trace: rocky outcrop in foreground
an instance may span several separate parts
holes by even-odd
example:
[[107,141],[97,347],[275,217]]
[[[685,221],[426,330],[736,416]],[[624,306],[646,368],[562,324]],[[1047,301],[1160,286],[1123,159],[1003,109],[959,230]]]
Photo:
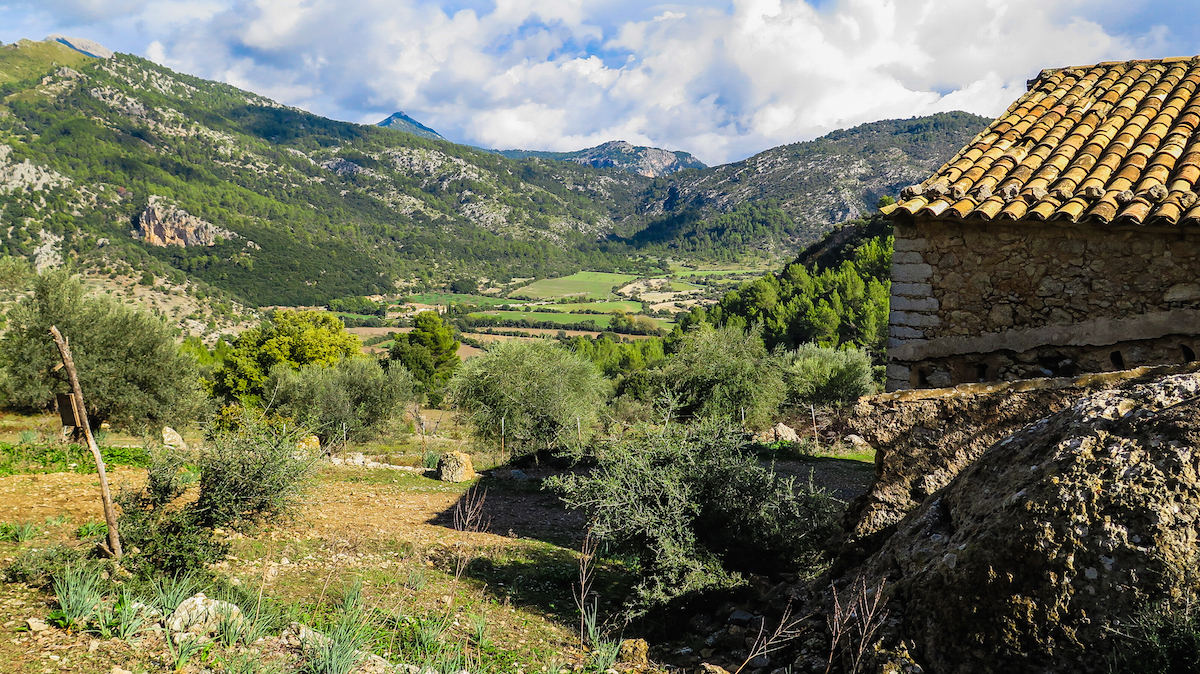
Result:
[[890,666],[918,664],[926,672],[941,674],[1008,672],[1101,672],[1116,634],[1154,599],[1187,596],[1186,578],[1194,573],[1200,524],[1200,375],[1186,374],[1094,394],[999,441],[902,521],[881,550],[835,583],[844,599],[854,585],[872,590],[882,585],[888,617],[880,626],[884,649],[899,654]]

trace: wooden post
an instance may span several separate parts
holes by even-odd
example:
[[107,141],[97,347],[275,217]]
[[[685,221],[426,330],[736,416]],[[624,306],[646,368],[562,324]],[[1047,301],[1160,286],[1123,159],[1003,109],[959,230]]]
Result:
[[96,464],[101,490],[103,509],[108,529],[108,543],[107,552],[119,560],[123,554],[118,531],[116,515],[107,479],[104,461],[90,429],[90,425],[87,415],[82,391],[68,344],[56,326],[51,326],[50,333],[60,352],[73,391],[76,416],[82,427],[88,445]]

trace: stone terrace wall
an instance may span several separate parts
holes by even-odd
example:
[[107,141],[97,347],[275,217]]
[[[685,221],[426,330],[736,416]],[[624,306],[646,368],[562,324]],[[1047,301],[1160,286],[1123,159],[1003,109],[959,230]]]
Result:
[[[896,223],[892,283],[889,385],[891,391],[913,385],[912,365],[921,361],[935,361],[965,354],[1019,353],[1047,345],[1078,346],[1108,345],[1200,333],[1200,233],[1189,230],[1088,226],[1037,222],[979,223],[925,219]],[[944,385],[976,380],[956,378],[944,367],[928,385]],[[1000,376],[993,368],[991,378]]]

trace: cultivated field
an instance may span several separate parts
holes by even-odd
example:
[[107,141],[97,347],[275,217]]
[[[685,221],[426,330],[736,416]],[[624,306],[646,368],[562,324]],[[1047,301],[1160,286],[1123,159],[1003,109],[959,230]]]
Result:
[[637,277],[631,275],[600,272],[580,272],[569,276],[552,279],[544,279],[513,291],[513,296],[529,297],[537,299],[544,299],[560,297],[586,295],[590,297],[606,298],[610,296],[613,288],[628,282]]

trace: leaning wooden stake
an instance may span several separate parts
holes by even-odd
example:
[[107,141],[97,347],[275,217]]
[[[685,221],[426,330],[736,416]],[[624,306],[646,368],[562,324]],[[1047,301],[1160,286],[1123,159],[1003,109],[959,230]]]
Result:
[[95,460],[99,478],[104,513],[108,529],[108,543],[107,552],[119,560],[123,554],[118,531],[116,515],[107,479],[104,461],[92,434],[86,412],[82,391],[68,344],[56,326],[52,326],[49,331],[61,354],[63,364],[67,372],[74,396],[76,420],[82,427],[89,448]]

